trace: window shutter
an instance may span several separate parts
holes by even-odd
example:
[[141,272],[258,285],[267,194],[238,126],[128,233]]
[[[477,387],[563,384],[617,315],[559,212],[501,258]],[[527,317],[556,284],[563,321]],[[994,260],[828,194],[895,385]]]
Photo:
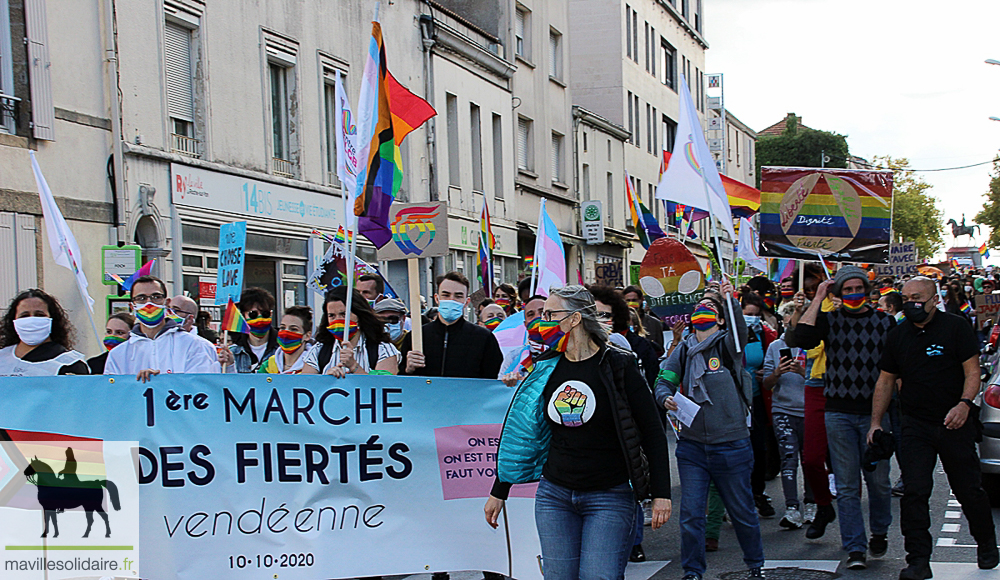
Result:
[[525,13],[521,10],[516,10],[515,29],[515,34],[516,38],[522,41],[522,46],[518,47],[518,54],[523,54],[523,41],[525,37]]
[[[0,262],[6,265],[17,264],[17,258],[15,240],[15,213],[0,212]],[[17,269],[9,267],[0,268],[0,292],[4,296],[13,296],[18,293],[17,280]]]
[[560,78],[560,73],[558,69],[559,36],[550,32],[550,75],[555,78]]
[[165,29],[165,60],[168,116],[190,122],[194,121],[193,75],[191,57],[191,32],[187,29],[167,21]]
[[561,137],[553,133],[552,138],[551,162],[552,164],[552,181],[561,181],[560,169],[561,165],[560,157],[561,141]]
[[54,140],[54,106],[52,98],[51,71],[48,42],[45,0],[24,0],[25,17],[28,46],[29,73],[33,131],[33,136],[38,139]]
[[523,169],[527,169],[528,145],[528,121],[519,118],[518,123],[517,152],[517,160],[518,168]]
[[37,286],[36,231],[36,223],[34,215],[15,214],[15,242],[17,254],[17,270],[18,292],[22,289]]

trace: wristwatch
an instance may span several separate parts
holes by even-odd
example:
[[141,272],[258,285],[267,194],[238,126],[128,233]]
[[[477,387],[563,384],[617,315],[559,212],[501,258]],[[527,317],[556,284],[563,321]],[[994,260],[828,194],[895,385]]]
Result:
[[968,406],[970,410],[975,408],[975,403],[971,399],[965,398],[961,398],[960,402],[964,403]]

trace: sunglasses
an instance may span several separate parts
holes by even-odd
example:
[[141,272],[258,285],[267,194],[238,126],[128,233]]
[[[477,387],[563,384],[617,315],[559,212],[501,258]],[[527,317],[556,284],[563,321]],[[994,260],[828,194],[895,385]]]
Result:
[[259,318],[271,318],[271,310],[251,310],[244,313],[244,319],[251,320]]

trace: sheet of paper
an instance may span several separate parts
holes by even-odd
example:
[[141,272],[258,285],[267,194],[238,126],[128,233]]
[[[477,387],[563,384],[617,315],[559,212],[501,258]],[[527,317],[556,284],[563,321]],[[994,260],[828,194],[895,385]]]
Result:
[[674,402],[678,405],[678,409],[676,413],[678,420],[686,427],[690,427],[695,417],[700,410],[700,406],[696,403],[678,391],[673,397]]

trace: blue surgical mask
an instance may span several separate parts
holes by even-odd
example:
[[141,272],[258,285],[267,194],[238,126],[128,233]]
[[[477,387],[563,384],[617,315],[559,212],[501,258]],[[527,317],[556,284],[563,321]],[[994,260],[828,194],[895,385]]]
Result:
[[753,327],[755,328],[761,326],[761,317],[757,315],[744,315],[744,319],[748,327]]
[[403,323],[401,320],[400,322],[393,324],[392,323],[386,324],[386,329],[390,337],[393,341],[397,341],[403,332]]
[[448,324],[452,324],[464,315],[464,303],[453,300],[440,300],[438,304],[438,312],[442,319]]

